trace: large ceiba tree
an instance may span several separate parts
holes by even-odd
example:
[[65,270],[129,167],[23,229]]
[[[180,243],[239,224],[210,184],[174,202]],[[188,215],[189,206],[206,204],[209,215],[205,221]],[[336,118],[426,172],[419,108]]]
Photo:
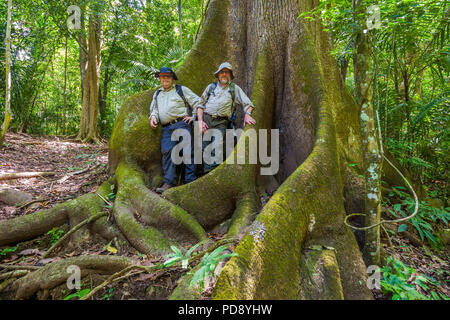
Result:
[[[343,222],[346,214],[361,212],[364,201],[362,181],[356,169],[363,167],[358,107],[342,82],[336,62],[330,54],[331,39],[322,29],[320,22],[299,20],[299,14],[316,6],[318,1],[282,0],[211,0],[202,34],[177,73],[181,83],[199,94],[213,79],[212,75],[222,61],[233,63],[237,83],[249,94],[256,108],[253,114],[257,122],[254,129],[280,129],[280,171],[273,177],[260,176],[259,165],[223,164],[208,174],[191,183],[170,189],[161,197],[149,190],[161,182],[160,129],[152,131],[148,122],[149,107],[154,90],[131,96],[121,108],[110,141],[109,164],[112,176],[96,192],[43,211],[0,223],[0,246],[38,236],[56,226],[69,222],[72,227],[89,217],[101,212],[104,200],[113,189],[116,194],[113,208],[114,222],[103,216],[72,234],[72,242],[97,234],[108,240],[116,238],[126,241],[141,252],[156,255],[166,254],[173,243],[191,244],[207,239],[206,232],[229,219],[228,237],[241,239],[235,251],[238,255],[228,261],[219,276],[212,297],[222,299],[368,299],[372,296],[366,285],[366,268],[354,234]],[[79,257],[53,263],[17,281],[13,286],[17,298],[27,298],[37,291],[51,288],[67,279],[66,265],[77,264],[84,269],[114,272],[131,263],[126,257]],[[196,298],[196,291],[187,287],[188,280],[181,280],[171,298]],[[269,201],[261,208],[258,191],[278,187]],[[244,139],[240,139],[236,148],[249,148]]]

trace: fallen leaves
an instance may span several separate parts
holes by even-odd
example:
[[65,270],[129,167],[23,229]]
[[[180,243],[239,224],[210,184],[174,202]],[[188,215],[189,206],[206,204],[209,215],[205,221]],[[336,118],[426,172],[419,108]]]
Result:
[[[84,168],[106,167],[108,159],[107,155],[108,149],[101,145],[89,145],[68,141],[55,137],[35,137],[28,135],[24,136],[8,132],[6,137],[9,147],[0,149],[0,157],[1,161],[0,173],[12,172],[49,171],[56,172],[53,177],[10,180],[0,181],[0,187],[12,188],[29,193],[34,199],[43,198],[49,201],[42,201],[34,208],[28,207],[17,210],[13,207],[4,206],[0,202],[0,220],[7,219],[17,215],[25,215],[43,208],[48,208],[68,198],[73,198],[97,188],[107,177],[107,170],[87,170],[82,174],[74,175],[70,172],[71,179],[62,183],[56,183],[69,174],[65,168],[77,167]],[[89,154],[91,157],[81,158],[79,154]],[[91,182],[89,186],[83,186],[87,181]],[[29,144],[30,140],[36,143]]]

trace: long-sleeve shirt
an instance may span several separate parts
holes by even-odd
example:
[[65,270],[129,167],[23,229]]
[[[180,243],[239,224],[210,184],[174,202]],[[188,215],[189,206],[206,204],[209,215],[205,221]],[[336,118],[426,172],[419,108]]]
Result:
[[[231,108],[232,104],[232,97],[230,91],[229,84],[222,88],[219,82],[216,87],[208,99],[208,93],[212,84],[208,85],[202,95],[202,104],[198,106],[204,109],[204,113],[205,112],[211,115],[216,115],[222,117],[226,117],[230,118],[232,116],[232,112]],[[239,86],[235,84],[235,99],[234,103],[242,106],[245,112],[249,107],[254,107],[253,103]]]
[[[184,102],[182,98],[176,91],[175,84],[169,90],[157,89],[161,91],[156,98],[156,91],[155,93],[152,102],[150,106],[150,118],[155,117],[162,125],[166,124],[175,119],[188,115],[187,109]],[[182,86],[182,90],[186,100],[194,112],[198,109],[197,108],[201,103],[201,99],[187,87]]]

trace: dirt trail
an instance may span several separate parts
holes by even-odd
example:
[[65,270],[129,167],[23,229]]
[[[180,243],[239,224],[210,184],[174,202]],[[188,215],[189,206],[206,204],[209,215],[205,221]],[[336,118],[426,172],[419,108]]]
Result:
[[[0,180],[0,189],[11,188],[25,192],[32,196],[33,200],[41,198],[43,200],[36,205],[17,210],[15,206],[5,205],[0,202],[0,220],[7,219],[20,215],[27,214],[46,207],[74,198],[85,193],[94,191],[107,177],[108,150],[107,145],[92,145],[73,142],[57,137],[37,137],[24,134],[17,134],[7,133],[6,138],[6,147],[0,148],[0,174],[26,172],[55,172],[55,176],[14,179],[8,180]],[[89,167],[90,169],[80,173]]]

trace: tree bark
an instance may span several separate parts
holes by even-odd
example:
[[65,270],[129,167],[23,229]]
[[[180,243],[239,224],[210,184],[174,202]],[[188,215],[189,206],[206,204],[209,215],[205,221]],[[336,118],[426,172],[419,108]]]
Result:
[[62,126],[63,126],[62,130],[62,134],[65,135],[66,133],[66,121],[67,101],[67,72],[68,56],[67,58],[68,52],[68,35],[66,35],[65,44],[65,51],[64,70],[64,80],[63,99],[63,113]]
[[7,23],[7,27],[5,39],[5,67],[6,83],[5,106],[5,111],[3,123],[0,129],[0,149],[2,148],[5,136],[12,118],[11,103],[11,22],[12,4],[12,0],[8,0]]
[[[278,129],[280,137],[280,171],[269,179],[260,175],[260,165],[234,163],[239,149],[249,156],[249,144],[241,137],[235,149],[219,167],[194,182],[168,189],[161,198],[149,189],[161,184],[161,129],[152,130],[148,123],[149,108],[154,89],[131,96],[121,107],[114,126],[109,146],[109,168],[113,177],[104,183],[95,194],[89,194],[38,213],[0,222],[0,245],[34,237],[68,221],[72,227],[102,210],[103,199],[114,190],[113,223],[103,217],[72,235],[73,242],[83,236],[99,234],[108,241],[119,235],[140,252],[160,256],[166,254],[172,245],[188,245],[207,240],[206,233],[229,219],[228,237],[242,239],[234,252],[239,254],[228,261],[219,276],[212,298],[220,299],[372,299],[372,294],[366,286],[366,268],[354,235],[343,223],[346,214],[360,212],[364,202],[361,174],[363,166],[362,147],[359,118],[359,108],[343,84],[336,61],[329,53],[331,44],[319,21],[298,20],[299,13],[318,6],[318,1],[228,0],[211,0],[203,29],[196,43],[177,72],[181,83],[200,94],[212,80],[217,67],[224,61],[232,62],[236,82],[251,98],[256,108],[252,114],[258,123],[252,129]],[[192,275],[186,275],[171,297],[176,298],[198,297],[199,291],[186,285]],[[268,202],[261,209],[258,193],[276,181],[279,187]],[[21,280],[19,291],[31,296],[38,288]],[[242,135],[251,134],[248,126]]]
[[103,77],[103,92],[99,86],[99,98],[100,96],[99,106],[101,125],[101,129],[103,132],[105,128],[104,123],[106,120],[107,103],[108,91],[108,85],[111,80],[114,73],[110,71],[111,62],[115,53],[117,40],[116,42],[117,37],[115,37],[110,47],[110,51],[106,63],[106,65],[104,64],[105,71]]
[[[229,236],[239,235],[253,221],[251,234],[247,232],[235,252],[239,254],[227,263],[218,280],[212,297],[223,299],[260,299],[275,298],[295,299],[320,296],[320,290],[326,286],[329,297],[352,299],[372,298],[370,292],[365,286],[365,267],[354,236],[342,223],[344,214],[358,212],[363,206],[362,189],[354,187],[362,184],[357,173],[349,169],[348,163],[357,163],[360,169],[363,165],[358,107],[342,83],[336,61],[328,54],[330,47],[329,38],[322,30],[319,22],[298,21],[297,17],[302,11],[311,9],[318,4],[299,1],[211,1],[203,31],[193,49],[177,72],[181,82],[200,94],[211,80],[211,76],[222,61],[232,62],[237,83],[250,95],[256,107],[253,113],[257,122],[255,129],[280,129],[280,170],[276,177],[280,187],[255,218],[255,213],[260,210],[257,200],[256,187],[264,189],[265,185],[256,185],[259,180],[256,166],[224,164],[207,175],[192,183],[170,189],[164,193],[166,199],[187,211],[207,230],[231,217]],[[110,170],[117,173],[129,154],[133,154],[134,160],[150,176],[149,185],[157,185],[161,178],[159,142],[160,131],[153,132],[146,123],[153,90],[132,97],[121,107],[110,142]],[[322,271],[323,261],[327,261],[330,277],[312,280],[312,274]],[[173,293],[177,298],[190,297],[191,293],[187,291]],[[317,256],[311,248],[324,248]],[[309,268],[308,261],[315,261],[313,269]],[[237,148],[246,146],[240,139]],[[264,234],[262,241],[254,234]],[[335,248],[332,252],[326,252],[326,247]]]
[[181,57],[183,54],[183,42],[182,21],[182,10],[181,6],[182,4],[182,0],[178,0],[178,11],[179,23],[180,40],[180,45]]
[[[365,220],[365,226],[370,227],[375,225],[380,221],[381,213],[381,180],[382,158],[380,154],[374,108],[372,104],[372,80],[373,74],[370,70],[371,54],[368,37],[370,31],[366,29],[366,20],[364,14],[367,9],[363,4],[361,0],[353,0],[353,7],[356,30],[355,31],[356,37],[354,47],[354,71],[356,100],[360,108],[361,133],[363,145],[365,185],[365,204],[364,208]],[[366,230],[365,235],[364,253],[365,261],[369,264],[380,265],[380,225]]]
[[80,122],[79,131],[77,138],[85,142],[98,142],[100,138],[97,125],[99,101],[99,90],[100,78],[101,56],[102,20],[100,15],[93,13],[89,17],[89,29],[88,52],[85,63],[84,65],[82,56],[81,62],[81,67],[85,66],[85,72],[83,77],[83,70],[82,73],[82,87],[83,91],[82,98],[82,110]]

